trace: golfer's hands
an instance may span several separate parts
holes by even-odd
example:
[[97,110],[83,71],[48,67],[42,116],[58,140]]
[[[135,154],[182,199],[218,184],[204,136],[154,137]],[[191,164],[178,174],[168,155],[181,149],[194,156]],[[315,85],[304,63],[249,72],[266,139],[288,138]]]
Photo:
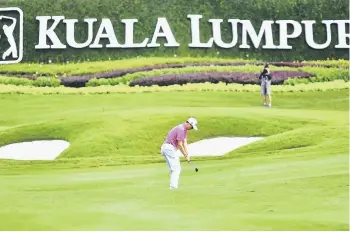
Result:
[[186,161],[190,161],[190,158],[188,154],[187,156],[185,156]]

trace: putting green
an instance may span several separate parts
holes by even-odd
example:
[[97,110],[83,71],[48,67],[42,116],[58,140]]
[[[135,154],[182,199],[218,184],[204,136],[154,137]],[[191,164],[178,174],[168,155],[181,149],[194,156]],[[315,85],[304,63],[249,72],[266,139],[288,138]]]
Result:
[[[348,196],[349,140],[348,131],[348,90],[322,92],[276,93],[273,97],[273,109],[260,107],[260,93],[244,93],[226,92],[115,94],[109,95],[0,95],[0,145],[26,140],[49,139],[65,139],[72,144],[56,161],[26,161],[0,160],[0,230],[348,230],[349,205]],[[189,116],[196,116],[199,121],[200,132],[189,132],[189,142],[217,136],[262,136],[267,138],[238,149],[223,157],[193,158],[193,162],[200,168],[196,174],[191,166],[183,162],[179,190],[169,191],[168,169],[159,152],[160,146],[167,132],[172,126],[185,120]]]

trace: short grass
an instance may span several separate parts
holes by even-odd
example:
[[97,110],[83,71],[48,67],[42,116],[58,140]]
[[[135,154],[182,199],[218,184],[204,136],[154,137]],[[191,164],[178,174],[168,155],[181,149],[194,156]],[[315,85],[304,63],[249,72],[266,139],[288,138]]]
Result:
[[[55,162],[0,160],[0,230],[345,230],[349,230],[349,191],[349,149],[348,122],[349,92],[345,90],[318,92],[279,92],[273,94],[273,108],[261,108],[259,92],[202,92],[146,93],[102,95],[18,95],[0,94],[0,145],[18,141],[38,139],[68,139],[72,145]],[[192,158],[199,170],[196,174],[187,163],[182,162],[182,174],[178,191],[168,191],[168,169],[159,152],[160,147],[169,128],[185,120],[189,116],[196,116],[199,121],[199,132],[189,132],[189,142],[216,136],[236,135],[243,136],[265,136],[263,140],[239,149],[223,157],[215,158]]]

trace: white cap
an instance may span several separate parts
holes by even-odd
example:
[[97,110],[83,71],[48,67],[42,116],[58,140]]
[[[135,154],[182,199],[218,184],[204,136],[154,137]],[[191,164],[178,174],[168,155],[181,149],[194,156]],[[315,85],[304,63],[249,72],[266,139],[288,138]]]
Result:
[[198,124],[197,120],[195,118],[191,117],[186,121],[190,124],[191,124],[194,130],[198,130],[197,124]]

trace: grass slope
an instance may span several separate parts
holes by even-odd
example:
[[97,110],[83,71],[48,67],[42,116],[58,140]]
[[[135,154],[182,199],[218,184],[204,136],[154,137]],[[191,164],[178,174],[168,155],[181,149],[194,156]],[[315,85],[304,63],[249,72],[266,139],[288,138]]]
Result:
[[[51,138],[63,138],[71,141],[71,146],[54,162],[37,161],[33,162],[0,160],[0,204],[1,230],[344,230],[348,230],[348,182],[348,154],[349,150],[348,133],[348,90],[326,92],[274,93],[272,109],[260,107],[260,93],[228,92],[202,92],[95,95],[0,95],[0,145],[25,140]],[[192,115],[196,116],[199,120],[200,131],[188,134],[190,142],[210,137],[223,135],[264,136],[268,138],[237,150],[224,157],[216,158],[192,158],[201,170],[197,174],[184,162],[179,191],[168,191],[168,170],[158,150],[169,128]]]

